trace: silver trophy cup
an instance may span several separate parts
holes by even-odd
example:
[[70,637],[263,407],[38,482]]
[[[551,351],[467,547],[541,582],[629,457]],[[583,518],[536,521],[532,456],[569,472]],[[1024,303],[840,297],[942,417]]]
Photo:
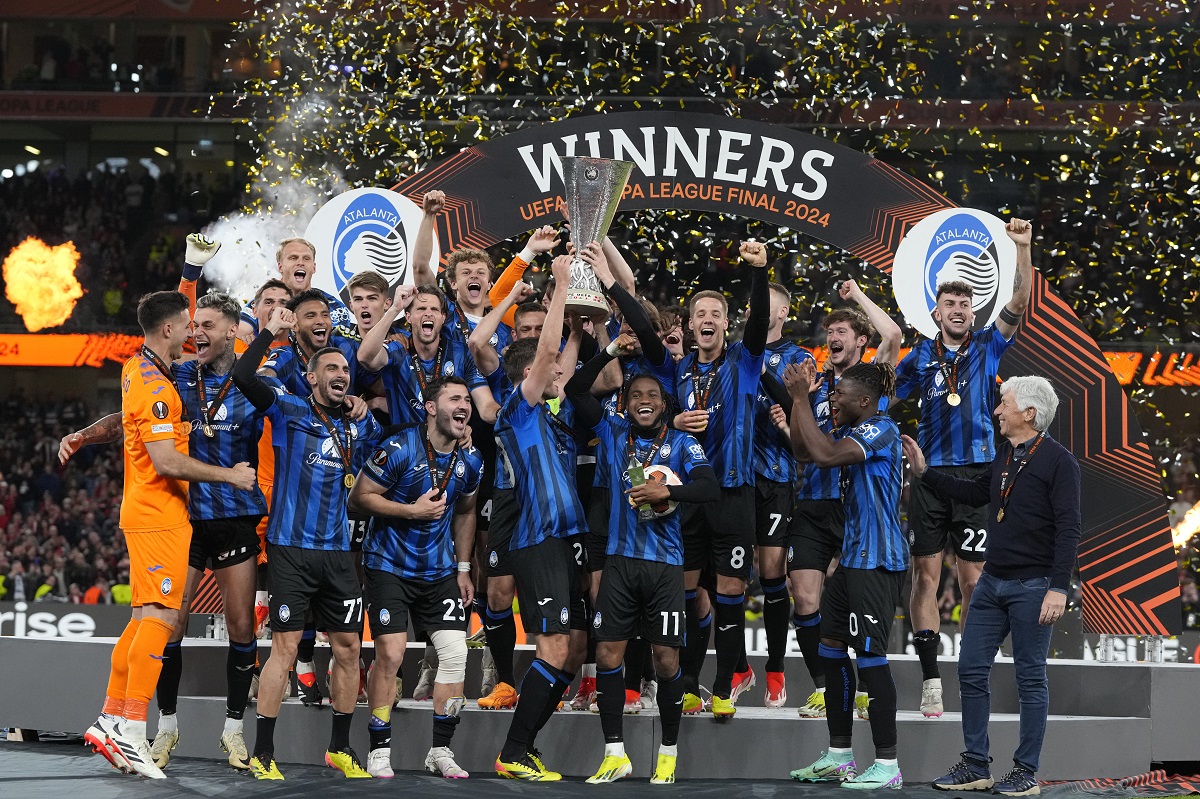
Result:
[[[605,237],[615,214],[633,166],[631,162],[599,158],[567,156],[561,158],[565,192],[565,201],[571,227],[571,235],[577,250],[594,241],[599,242]],[[566,298],[566,308],[583,316],[609,313],[609,307],[605,299],[598,279],[589,265],[577,255],[572,263]]]

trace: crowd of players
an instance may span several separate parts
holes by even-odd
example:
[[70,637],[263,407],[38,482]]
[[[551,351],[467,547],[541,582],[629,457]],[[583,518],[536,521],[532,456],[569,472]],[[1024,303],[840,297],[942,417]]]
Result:
[[[1013,219],[1006,229],[1019,251],[1013,295],[996,322],[972,333],[971,287],[951,281],[938,287],[936,340],[923,340],[898,364],[901,329],[850,280],[839,289],[845,305],[823,319],[830,354],[821,372],[809,352],[781,336],[793,303],[786,287],[768,281],[766,247],[749,240],[738,251],[751,273],[750,303],[742,341],[728,343],[729,309],[721,292],[699,291],[686,304],[693,353],[637,293],[631,268],[611,241],[580,244],[573,254],[595,270],[614,312],[589,318],[565,310],[572,255],[553,257],[551,283],[541,303],[521,277],[532,262],[561,246],[554,229],[540,228],[497,280],[486,252],[458,249],[446,258],[447,299],[427,265],[444,196],[431,191],[414,248],[414,285],[391,288],[379,274],[360,271],[345,287],[348,304],[311,286],[316,250],[302,238],[285,241],[276,253],[280,278],[263,284],[248,307],[215,292],[196,299],[197,279],[220,243],[191,235],[179,291],[148,294],[137,308],[146,346],[122,370],[122,410],[62,439],[63,461],[85,445],[125,440],[125,495],[120,521],[129,545],[134,616],[115,648],[104,708],[85,738],[116,767],[159,779],[179,736],[176,708],[188,600],[205,568],[212,568],[223,596],[229,636],[227,718],[220,742],[232,765],[262,779],[284,779],[275,759],[274,729],[293,666],[306,703],[321,702],[311,660],[316,627],[331,644],[332,731],[325,763],[351,777],[391,777],[391,712],[409,628],[436,653],[433,735],[425,767],[446,777],[467,777],[450,748],[463,705],[469,614],[480,613],[494,672],[480,707],[514,709],[495,768],[504,777],[540,782],[561,778],[543,763],[534,742],[580,672],[583,676],[573,705],[599,711],[605,755],[590,783],[612,782],[633,772],[621,735],[629,679],[652,673],[663,734],[652,783],[674,782],[681,714],[735,715],[737,698],[757,680],[746,661],[744,596],[755,562],[765,599],[767,706],[786,704],[783,658],[791,625],[815,687],[799,714],[827,718],[831,746],[793,778],[870,789],[902,785],[896,754],[896,690],[885,653],[912,550],[914,638],[923,669],[922,713],[942,714],[936,594],[943,550],[955,547],[965,610],[987,545],[985,514],[913,486],[910,541],[900,530],[901,435],[885,411],[894,399],[920,398],[919,442],[929,465],[974,478],[992,461],[996,369],[1030,301],[1030,224]],[[364,622],[370,626],[376,656],[366,684],[371,748],[364,763],[349,745]],[[855,711],[870,720],[877,761],[859,774],[850,754],[851,717]],[[525,629],[536,637],[536,657],[516,691],[514,596]],[[272,652],[257,675],[256,602],[268,597]],[[242,735],[242,717],[257,676],[257,732],[250,752]],[[698,682],[712,633],[717,672],[707,701]],[[156,690],[161,715],[154,744],[147,741],[146,709]],[[876,331],[882,338],[873,361],[862,361]]]

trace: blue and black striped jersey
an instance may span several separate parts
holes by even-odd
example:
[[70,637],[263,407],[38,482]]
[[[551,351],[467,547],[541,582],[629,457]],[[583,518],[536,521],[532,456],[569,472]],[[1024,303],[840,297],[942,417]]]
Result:
[[[622,489],[609,493],[609,525],[606,554],[659,562],[679,566],[683,566],[683,545],[679,510],[661,518],[641,520],[637,509],[631,506],[624,492],[630,488],[628,447],[630,424],[626,417],[605,413],[593,430],[599,438],[597,471],[606,473],[605,485],[618,485]],[[669,428],[662,443],[654,454],[649,465],[661,465],[671,469],[685,482],[695,467],[710,465],[702,447],[690,434]],[[655,443],[654,438],[634,437],[634,456],[643,466]]]
[[834,437],[852,439],[863,449],[865,461],[843,466],[840,470],[840,487],[845,515],[845,532],[840,563],[847,568],[901,571],[907,569],[909,561],[908,543],[899,524],[899,506],[902,483],[902,448],[899,429],[894,420],[884,415],[875,415],[852,428],[840,427]]
[[[698,437],[716,473],[719,482],[724,488],[754,484],[754,416],[764,355],[751,355],[740,341],[729,346],[721,358],[709,364],[699,364],[695,353],[688,355],[679,363],[675,391],[677,401],[683,410],[707,409],[710,414],[708,428]],[[696,396],[711,378],[712,387],[702,408],[697,405]],[[716,377],[709,377],[715,368]]]
[[[245,461],[257,468],[259,439],[262,433],[264,415],[256,411],[252,403],[230,382],[227,394],[218,406],[216,402],[222,385],[230,374],[216,375],[206,368],[203,373],[209,420],[214,437],[210,438],[203,433],[197,360],[173,364],[177,386],[187,410],[191,425],[189,447],[191,456],[207,464],[228,468]],[[264,515],[266,510],[265,498],[257,485],[250,491],[242,491],[227,483],[213,482],[190,482],[188,488],[188,508],[191,519],[209,520],[251,515]]]
[[[421,386],[414,368],[412,353],[398,342],[388,341],[386,347],[388,361],[379,374],[388,403],[388,411],[392,425],[423,424],[427,418]],[[458,376],[466,381],[470,390],[488,386],[487,381],[480,376],[464,341],[449,339],[443,335],[440,346],[445,348],[440,370],[435,374],[438,357],[429,360],[419,359],[426,384],[441,376]]]
[[563,401],[556,415],[546,402],[530,405],[519,390],[514,390],[502,406],[495,425],[498,453],[497,488],[510,486],[515,489],[520,509],[519,521],[510,546],[513,550],[533,546],[550,537],[568,537],[586,531],[585,515],[576,490],[575,469],[578,444],[571,430],[573,415],[570,403]]
[[998,401],[996,382],[1001,358],[1011,344],[992,324],[973,334],[957,369],[957,393],[961,398],[961,403],[954,407],[945,400],[951,392],[946,381],[956,354],[948,351],[939,359],[935,341],[923,338],[898,365],[896,396],[902,399],[916,394],[919,400],[921,412],[918,428],[918,442],[930,466],[956,466],[991,462],[995,457],[994,409]]
[[384,498],[394,502],[411,504],[434,487],[434,477],[440,478],[450,469],[451,475],[445,489],[446,511],[441,518],[428,521],[406,520],[387,517],[375,517],[373,528],[363,547],[364,565],[372,569],[391,572],[403,578],[434,582],[450,576],[457,570],[453,528],[454,505],[460,498],[474,494],[479,486],[483,470],[482,456],[474,447],[452,453],[435,453],[435,474],[431,476],[424,442],[425,428],[419,425],[407,428],[380,443],[364,466],[361,476],[385,487]]
[[[760,385],[756,397],[754,444],[754,471],[758,476],[775,482],[794,483],[797,478],[797,466],[790,441],[771,421],[769,411],[774,401]],[[767,371],[782,384],[784,370],[791,364],[799,364],[813,359],[809,352],[792,342],[781,339],[766,345],[763,357]]]
[[357,422],[339,416],[331,418],[343,448],[346,441],[346,429],[350,430],[352,462],[348,473],[334,440],[307,398],[301,398],[287,391],[277,379],[267,377],[262,380],[276,392],[275,402],[265,415],[271,420],[273,449],[275,453],[275,480],[266,538],[273,544],[320,550],[349,551],[351,538],[347,514],[347,499],[350,489],[343,483],[347,474],[356,475],[374,448],[383,431],[370,413]]
[[[311,393],[311,387],[306,378],[307,360],[296,344],[293,342],[286,346],[278,346],[271,350],[261,368],[272,370],[285,389],[298,397],[308,397]],[[330,337],[329,346],[339,349],[347,359],[349,365],[351,378],[351,393],[359,394],[378,378],[358,364],[357,355],[359,342],[335,334]]]

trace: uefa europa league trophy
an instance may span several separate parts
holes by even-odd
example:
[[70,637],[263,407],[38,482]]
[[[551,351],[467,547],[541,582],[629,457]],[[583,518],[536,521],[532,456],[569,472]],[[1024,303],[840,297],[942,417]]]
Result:
[[594,241],[601,242],[605,237],[615,214],[633,166],[631,162],[599,158],[567,156],[561,158],[565,192],[565,202],[571,228],[571,237],[575,244],[577,251],[571,266],[570,281],[567,287],[566,308],[583,316],[591,316],[609,313],[609,307],[605,299],[598,279],[589,265],[579,257],[578,250]]

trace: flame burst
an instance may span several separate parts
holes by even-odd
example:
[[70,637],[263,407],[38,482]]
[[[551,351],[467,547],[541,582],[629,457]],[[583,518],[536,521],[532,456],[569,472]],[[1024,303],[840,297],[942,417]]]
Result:
[[61,325],[71,316],[78,299],[83,296],[83,289],[74,274],[80,255],[71,241],[52,247],[36,237],[29,237],[11,251],[3,263],[3,276],[6,286],[5,293],[8,300],[14,304],[27,329],[32,332]]

